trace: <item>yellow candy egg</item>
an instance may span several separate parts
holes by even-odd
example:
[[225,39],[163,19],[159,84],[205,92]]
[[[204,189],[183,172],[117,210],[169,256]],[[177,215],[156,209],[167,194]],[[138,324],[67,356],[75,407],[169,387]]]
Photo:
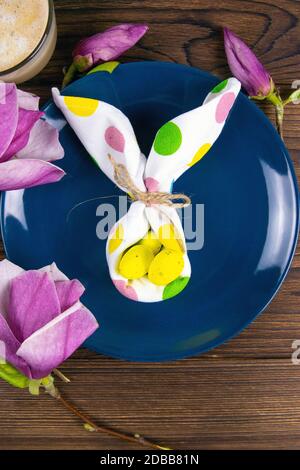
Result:
[[154,258],[152,251],[148,248],[144,246],[140,245],[134,245],[127,251],[123,255],[119,264],[119,271],[122,276],[128,279],[138,279],[145,275],[148,271],[150,265]]
[[175,231],[174,225],[170,224],[164,224],[159,228],[158,235],[159,239],[166,249],[177,251],[181,252],[182,254],[183,250],[182,242],[181,240]]
[[148,279],[154,284],[159,286],[163,286],[168,284],[174,280],[180,275],[182,271],[184,266],[184,262],[183,255],[177,251],[166,249],[162,249],[155,257],[150,265],[148,273]]
[[145,246],[150,249],[153,253],[155,255],[160,251],[161,247],[161,243],[157,236],[156,236],[154,232],[150,231],[146,234],[146,235],[139,243],[140,245]]

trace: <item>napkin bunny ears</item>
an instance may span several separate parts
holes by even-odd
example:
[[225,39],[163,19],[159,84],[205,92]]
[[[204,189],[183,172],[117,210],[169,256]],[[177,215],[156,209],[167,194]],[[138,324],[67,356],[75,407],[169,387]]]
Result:
[[[221,133],[231,109],[240,90],[240,82],[233,77],[217,85],[207,96],[201,106],[174,118],[162,126],[156,134],[148,159],[141,153],[130,121],[120,110],[105,102],[87,98],[68,96],[61,96],[57,89],[53,89],[53,99],[89,153],[103,172],[121,189],[126,191],[115,174],[115,164],[123,165],[126,169],[129,177],[140,192],[171,192],[173,184],[182,174],[201,159],[210,149]],[[111,278],[118,291],[132,300],[147,302],[155,302],[175,296],[184,289],[190,279],[191,269],[187,253],[183,229],[178,215],[174,207],[161,204],[147,205],[139,200],[132,203],[127,214],[117,222],[110,232],[107,243],[107,260]],[[140,242],[150,230],[161,241],[164,252],[170,251],[166,264],[172,265],[173,251],[179,250],[182,257],[182,269],[177,277],[165,285],[161,282],[153,283],[146,272],[141,278],[126,279],[119,270],[120,261],[129,248]],[[158,270],[157,276],[161,274],[161,279],[167,279],[163,272],[163,268],[157,262]],[[141,259],[136,259],[137,265]]]

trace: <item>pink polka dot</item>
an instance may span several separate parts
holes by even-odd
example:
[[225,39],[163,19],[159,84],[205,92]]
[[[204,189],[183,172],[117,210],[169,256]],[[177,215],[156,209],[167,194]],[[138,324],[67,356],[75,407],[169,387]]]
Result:
[[119,152],[124,152],[125,144],[125,139],[122,133],[116,128],[112,126],[106,129],[105,134],[105,140],[108,145],[113,149]]
[[128,285],[127,284],[125,281],[121,280],[113,280],[113,282],[116,288],[121,294],[130,299],[136,301],[138,301],[138,297],[134,288]]
[[224,122],[228,115],[233,104],[235,100],[235,94],[232,92],[228,92],[223,95],[219,102],[217,106],[216,113],[215,117],[217,122],[220,123]]
[[148,178],[145,178],[144,182],[148,191],[150,192],[154,192],[158,191],[159,186],[159,182],[155,179],[151,177],[146,177]]

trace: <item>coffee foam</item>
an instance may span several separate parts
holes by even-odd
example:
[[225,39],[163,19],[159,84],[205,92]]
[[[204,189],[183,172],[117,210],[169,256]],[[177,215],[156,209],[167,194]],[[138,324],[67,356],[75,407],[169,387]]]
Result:
[[37,46],[42,38],[45,32],[48,20],[49,12],[49,5],[48,0],[0,0],[0,72],[5,71],[17,65],[29,56]]

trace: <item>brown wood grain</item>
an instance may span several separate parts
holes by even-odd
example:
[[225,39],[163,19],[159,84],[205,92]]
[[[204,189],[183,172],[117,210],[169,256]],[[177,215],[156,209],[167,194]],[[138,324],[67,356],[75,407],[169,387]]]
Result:
[[[264,313],[234,340],[202,356],[172,363],[152,364],[135,364],[110,359],[82,350],[64,364],[63,369],[72,380],[72,384],[60,386],[64,393],[100,423],[141,434],[180,449],[266,448],[300,449],[300,367],[291,364],[292,341],[300,338],[300,251],[298,247],[292,267],[279,293]],[[228,74],[223,48],[221,29],[225,25],[233,29],[247,41],[268,67],[275,81],[285,94],[289,92],[293,80],[300,79],[300,2],[288,0],[273,1],[201,0],[71,1],[55,0],[59,32],[58,44],[53,59],[41,74],[23,87],[42,96],[44,102],[49,96],[49,87],[60,84],[62,67],[68,63],[73,44],[80,38],[121,22],[148,22],[150,31],[140,44],[133,48],[122,60],[162,60],[188,64],[205,69],[223,77]],[[39,399],[0,383],[0,414],[1,430],[0,449],[100,449],[135,448],[109,437],[96,435],[87,432],[50,398],[44,396]],[[285,140],[294,162],[298,179],[300,176],[299,154],[300,146],[300,108],[290,104],[286,111],[285,124]],[[271,119],[274,110],[264,105],[264,110]]]

